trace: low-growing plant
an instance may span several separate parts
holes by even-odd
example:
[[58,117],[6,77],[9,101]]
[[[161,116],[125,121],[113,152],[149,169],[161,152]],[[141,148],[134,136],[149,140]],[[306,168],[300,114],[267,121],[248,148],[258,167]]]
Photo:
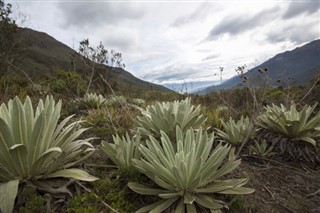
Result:
[[128,133],[127,132],[125,138],[124,136],[120,137],[118,134],[114,136],[113,137],[113,143],[109,143],[105,141],[102,141],[100,149],[104,152],[119,169],[120,170],[124,172],[128,171],[129,172],[135,170],[135,169],[132,164],[132,159],[139,159],[141,155],[141,153],[138,148],[138,147],[140,143],[140,135],[136,135],[134,139],[130,138]]
[[86,93],[84,97],[76,99],[76,102],[79,106],[79,108],[90,108],[97,109],[106,104],[107,102],[107,100],[103,95],[94,93]]
[[175,137],[176,126],[179,126],[183,132],[186,132],[189,128],[198,129],[203,125],[207,118],[200,112],[200,106],[196,107],[191,104],[191,99],[187,97],[184,101],[164,102],[157,102],[153,105],[149,106],[145,109],[140,109],[142,115],[137,117],[135,124],[137,129],[141,134],[143,136],[147,138],[150,135],[154,136],[154,137],[159,139],[161,136],[161,131],[163,131],[167,134],[170,139],[174,139]]
[[293,102],[290,107],[291,108],[287,108],[281,104],[280,107],[275,105],[265,107],[265,112],[257,118],[257,124],[266,129],[273,131],[282,135],[295,141],[305,141],[315,146],[316,144],[315,139],[320,137],[320,112],[313,116],[312,114],[317,104],[315,104],[311,107],[306,105],[299,111],[296,109],[296,105]]
[[71,178],[87,181],[93,181],[97,179],[81,169],[73,168],[72,167],[94,151],[93,146],[89,143],[92,138],[84,139],[77,139],[86,129],[80,127],[81,121],[76,121],[67,125],[72,116],[67,117],[58,124],[61,108],[61,100],[56,104],[53,97],[47,97],[45,101],[40,100],[35,112],[30,99],[28,96],[23,104],[17,96],[15,99],[9,101],[7,105],[3,103],[0,107],[0,195],[6,195],[6,197],[1,196],[0,203],[0,209],[5,213],[12,212],[14,201],[17,194],[18,186],[20,181],[39,180],[58,177]]
[[73,198],[70,202],[67,209],[66,208],[66,213],[88,213],[86,212],[94,213],[98,213],[102,211],[99,211],[99,209],[103,209],[101,202],[101,198],[97,197],[93,194],[88,192],[77,195]]
[[107,106],[118,107],[125,107],[127,105],[127,101],[125,97],[123,96],[117,96],[113,95],[115,96],[111,96],[107,99],[106,104]]
[[141,107],[145,105],[145,100],[143,99],[135,98],[130,101],[132,105],[133,104],[134,106],[138,106]]
[[[241,161],[236,159],[234,153],[229,145],[219,145],[211,152],[214,141],[214,134],[209,135],[200,128],[196,133],[192,128],[184,132],[178,125],[176,128],[176,141],[171,140],[165,132],[161,131],[161,142],[150,135],[150,140],[147,140],[146,145],[140,144],[139,148],[144,158],[132,160],[135,167],[153,181],[156,187],[131,181],[128,185],[132,190],[140,194],[147,195],[154,195],[159,196],[162,200],[139,209],[137,212],[162,212],[169,208],[175,209],[175,212],[182,212],[195,213],[200,208],[204,208],[212,211],[222,209],[226,204],[221,200],[215,198],[213,194],[248,194],[253,192],[253,189],[242,187],[248,182],[248,178],[236,179],[228,179],[220,180],[220,178],[234,170],[239,166]],[[227,161],[224,159],[229,156]]]
[[236,123],[230,116],[229,121],[226,122],[222,121],[223,129],[223,130],[217,128],[215,129],[219,137],[224,141],[233,145],[240,145],[247,142],[255,134],[256,130],[253,123],[252,123],[248,117],[245,117],[245,119],[242,115],[241,117]]
[[259,144],[259,142],[255,140],[253,145],[250,146],[250,150],[253,152],[251,153],[260,157],[269,157],[275,154],[275,152],[273,152],[273,145],[268,145],[265,139],[263,139]]

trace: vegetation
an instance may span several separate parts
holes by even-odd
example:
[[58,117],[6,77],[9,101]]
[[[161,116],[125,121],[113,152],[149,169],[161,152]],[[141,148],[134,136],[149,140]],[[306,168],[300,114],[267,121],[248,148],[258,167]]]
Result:
[[229,121],[225,122],[222,121],[223,129],[223,130],[216,128],[217,133],[220,138],[224,141],[233,145],[240,145],[247,142],[247,141],[251,139],[255,133],[255,128],[253,124],[249,119],[248,117],[244,118],[242,115],[240,119],[236,122],[230,117]]
[[0,125],[1,123],[0,138],[0,178],[1,194],[6,194],[8,200],[1,200],[0,206],[3,212],[11,212],[15,198],[18,192],[18,186],[20,181],[38,180],[58,177],[73,178],[86,181],[93,181],[97,179],[83,170],[75,168],[70,168],[82,160],[77,158],[84,154],[88,155],[94,150],[93,146],[89,143],[91,139],[76,139],[87,129],[79,128],[80,122],[76,121],[67,125],[72,116],[67,117],[58,124],[61,107],[61,102],[55,103],[53,97],[47,97],[45,101],[40,100],[35,112],[30,99],[28,96],[25,102],[21,103],[20,99],[16,97],[14,100],[10,100],[7,105],[3,104],[0,107]]
[[[224,207],[223,201],[218,200],[211,196],[212,193],[230,194],[249,194],[255,190],[243,187],[249,179],[238,179],[218,180],[223,176],[237,168],[240,164],[240,160],[236,160],[232,152],[230,152],[230,146],[223,146],[220,144],[210,153],[213,143],[213,135],[209,136],[200,129],[196,134],[192,128],[184,132],[177,125],[176,134],[176,141],[171,141],[165,132],[161,132],[161,142],[151,136],[149,141],[148,139],[145,146],[140,144],[139,148],[144,158],[140,160],[132,160],[137,169],[151,179],[158,187],[152,187],[137,183],[132,182],[128,184],[131,189],[138,193],[146,195],[158,195],[162,200],[142,208],[137,212],[147,212],[151,211],[158,212],[162,212],[172,206],[176,212],[197,212],[204,208],[212,210],[220,209]],[[224,159],[229,154],[229,160],[223,164]]]
[[251,145],[250,148],[253,154],[258,156],[261,157],[269,157],[275,154],[275,152],[273,152],[273,145],[269,146],[268,145],[266,141],[267,140],[262,140],[260,143],[256,141],[254,141],[254,145]]
[[102,106],[107,103],[107,99],[100,94],[98,95],[95,93],[88,93],[82,98],[78,98],[74,101],[79,102],[77,103],[80,109],[81,108],[93,108],[98,109]]
[[[159,87],[136,79],[115,66],[121,67],[122,56],[114,51],[107,51],[102,43],[97,47],[91,47],[88,39],[80,42],[79,53],[71,55],[72,65],[64,56],[74,53],[63,45],[49,52],[26,48],[26,61],[31,63],[10,65],[16,52],[14,43],[1,43],[0,48],[9,48],[0,52],[0,101],[0,211],[5,213],[16,212],[136,212],[265,212],[267,208],[271,212],[315,212],[319,210],[320,168],[320,122],[319,105],[314,104],[318,99],[320,77],[316,76],[308,87],[270,87],[267,80],[260,87],[243,72],[244,66],[238,69],[244,88],[214,92],[201,96],[165,92]],[[10,18],[11,6],[0,0],[1,15],[0,30],[7,29],[6,34],[0,34],[0,38],[15,39],[15,22]],[[34,75],[27,67],[41,71],[40,75]],[[268,81],[267,70],[262,68],[261,72]],[[53,41],[43,37],[45,43]],[[235,155],[235,149],[242,150]],[[30,61],[29,55],[36,59]],[[27,29],[18,29],[31,33]],[[40,69],[34,64],[41,64]]]
[[14,20],[10,17],[12,12],[12,6],[11,4],[7,4],[3,1],[5,0],[0,0],[0,68],[1,66],[0,74],[2,74],[6,72],[8,68],[8,64],[12,62],[12,58],[15,50],[16,42],[14,41],[17,28],[17,26]]
[[166,102],[158,102],[153,105],[149,106],[145,109],[140,109],[142,115],[137,117],[136,123],[137,129],[141,134],[142,136],[147,137],[150,135],[152,135],[158,139],[161,137],[161,131],[163,131],[167,134],[170,139],[174,139],[176,136],[176,126],[178,125],[184,133],[190,128],[192,128],[195,130],[200,128],[205,122],[206,118],[200,111],[200,106],[196,107],[192,106],[190,97],[182,101]]
[[257,123],[262,127],[274,131],[294,140],[298,141],[301,140],[309,143],[315,146],[316,144],[315,138],[320,137],[320,111],[315,116],[311,117],[312,114],[317,104],[314,104],[312,107],[307,105],[302,108],[301,111],[298,111],[294,103],[289,107],[291,108],[287,108],[281,104],[280,107],[275,105],[265,107],[266,112],[258,117]]
[[109,143],[105,141],[102,142],[101,150],[112,160],[112,162],[118,166],[118,168],[124,172],[129,172],[135,169],[132,165],[132,159],[140,159],[141,153],[138,147],[141,142],[140,141],[140,137],[138,134],[132,141],[130,138],[127,132],[125,138],[123,135],[121,139],[119,135],[113,136],[113,143]]

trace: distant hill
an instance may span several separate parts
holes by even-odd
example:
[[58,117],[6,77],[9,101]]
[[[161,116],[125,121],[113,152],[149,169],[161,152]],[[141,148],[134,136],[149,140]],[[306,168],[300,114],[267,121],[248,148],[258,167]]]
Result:
[[[18,28],[17,37],[17,41],[19,44],[19,51],[15,58],[14,65],[24,71],[33,79],[45,75],[50,75],[54,69],[58,68],[66,70],[80,72],[86,69],[88,69],[78,53],[72,49],[45,33],[26,28]],[[108,79],[112,79],[112,81],[117,83],[119,90],[128,91],[128,87],[130,91],[152,90],[165,92],[172,91],[167,88],[139,79],[123,69],[117,68],[113,68],[109,66],[96,64],[96,66],[100,73],[103,73]],[[72,64],[72,55],[74,59],[75,64]]]
[[[311,79],[320,74],[320,40],[315,40],[305,45],[290,51],[288,51],[278,54],[260,65],[255,67],[244,74],[251,79],[260,79],[260,82],[263,82],[265,76],[258,72],[259,68],[268,68],[268,75],[271,79],[270,83],[274,86],[278,86],[282,85],[285,86],[289,83],[292,85],[305,85],[309,83]],[[196,93],[199,94],[206,94],[214,90],[229,89],[240,87],[244,87],[242,80],[239,76],[235,76],[223,82],[220,85],[208,87]]]
[[163,86],[167,87],[167,88],[179,93],[193,93],[200,90],[205,88],[217,82],[213,81],[187,81],[189,82],[179,83],[171,83],[163,84]]

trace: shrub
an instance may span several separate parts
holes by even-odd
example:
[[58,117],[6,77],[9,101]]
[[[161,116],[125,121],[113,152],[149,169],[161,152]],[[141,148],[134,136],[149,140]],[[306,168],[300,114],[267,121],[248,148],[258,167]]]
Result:
[[13,207],[14,199],[16,197],[19,181],[38,180],[57,177],[73,178],[86,181],[93,181],[97,179],[86,172],[82,170],[71,167],[78,163],[77,157],[90,153],[94,150],[92,146],[89,142],[92,139],[76,139],[87,129],[79,128],[80,120],[67,125],[72,116],[66,118],[58,124],[61,108],[61,100],[56,104],[53,97],[47,97],[45,101],[40,100],[35,112],[30,99],[28,96],[23,105],[17,96],[14,100],[10,100],[7,105],[3,104],[0,107],[0,194],[6,194],[6,200],[1,199],[0,207],[3,212],[11,212]]
[[[139,150],[141,151],[143,158],[139,160],[132,160],[137,169],[151,179],[157,187],[149,186],[135,182],[130,182],[128,185],[132,190],[140,194],[149,195],[157,195],[162,199],[157,202],[141,208],[136,212],[160,212],[164,211],[170,207],[175,208],[175,212],[197,212],[196,208],[204,208],[212,210],[217,210],[223,208],[224,202],[213,197],[213,193],[226,194],[248,194],[253,192],[253,189],[242,187],[247,183],[248,179],[236,179],[220,180],[218,179],[237,168],[240,164],[240,160],[236,160],[233,152],[230,152],[230,146],[227,145],[223,146],[220,144],[211,152],[214,136],[203,132],[201,128],[195,133],[193,129],[188,129],[185,134],[181,128],[177,125],[176,130],[176,142],[172,141],[165,132],[161,131],[161,141],[157,141],[154,137],[150,136],[150,140],[147,140],[146,145],[139,144]],[[223,161],[229,154],[229,160]]]

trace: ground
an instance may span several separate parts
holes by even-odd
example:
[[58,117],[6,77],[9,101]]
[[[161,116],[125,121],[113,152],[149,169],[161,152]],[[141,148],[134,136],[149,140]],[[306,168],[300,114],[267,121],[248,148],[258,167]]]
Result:
[[255,189],[253,194],[243,196],[243,209],[239,212],[276,212],[283,213],[287,212],[292,213],[320,213],[320,166],[316,167],[312,169],[305,165],[301,164],[286,162],[281,162],[280,160],[270,159],[260,159],[250,156],[242,156],[242,163],[235,174],[239,175],[244,174],[251,178],[247,185]]

